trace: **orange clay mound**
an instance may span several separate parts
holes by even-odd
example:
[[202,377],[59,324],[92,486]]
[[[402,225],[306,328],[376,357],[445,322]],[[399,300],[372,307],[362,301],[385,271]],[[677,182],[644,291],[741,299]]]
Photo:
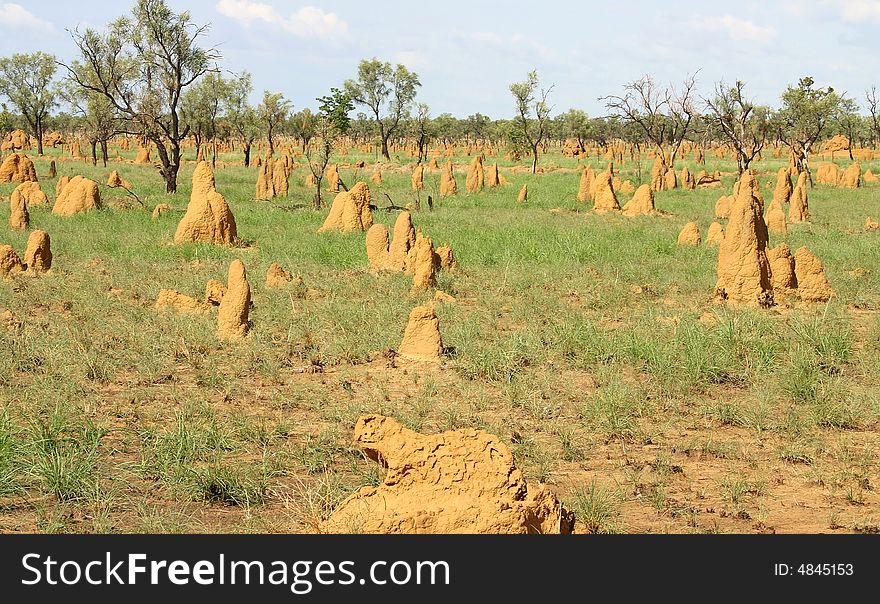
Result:
[[29,271],[36,274],[47,272],[51,269],[53,255],[51,251],[51,243],[49,235],[45,230],[34,230],[29,237],[27,243],[23,261]]
[[439,320],[436,316],[431,306],[417,306],[411,311],[402,342],[399,347],[398,354],[407,359],[421,361],[435,361],[441,358],[443,351],[443,346],[439,326]]
[[185,215],[178,224],[174,239],[175,243],[192,242],[200,242],[231,245],[237,241],[237,229],[235,219],[224,198],[215,188],[214,176],[209,163],[203,161],[198,164],[192,176],[192,191]]
[[625,216],[649,215],[655,212],[653,193],[648,184],[643,184],[638,188],[633,196],[624,206],[622,211]]
[[830,299],[835,293],[825,276],[823,263],[805,247],[801,247],[794,254],[795,273],[797,281],[797,288],[800,298],[807,302],[824,302]]
[[236,259],[231,262],[228,273],[227,290],[219,306],[217,319],[218,335],[220,339],[228,340],[240,338],[246,334],[249,328],[248,316],[251,298],[250,287],[247,277],[245,266],[240,260]]
[[497,437],[481,430],[463,429],[432,435],[425,435],[409,430],[393,419],[379,415],[366,415],[359,418],[355,427],[355,441],[369,457],[387,468],[383,483],[376,487],[363,487],[345,500],[321,526],[323,533],[362,533],[385,534],[416,533],[449,534],[483,534],[492,533],[515,534],[572,533],[573,515],[565,510],[550,490],[542,484],[528,484],[518,468],[508,447]]
[[357,183],[348,191],[343,191],[337,194],[332,204],[328,215],[318,233],[333,230],[338,230],[344,233],[355,231],[367,231],[373,224],[372,212],[370,208],[371,197],[369,188],[366,183],[361,181]]
[[678,245],[699,245],[701,242],[701,236],[697,224],[693,222],[689,222],[681,230],[677,240]]
[[53,215],[70,216],[74,214],[100,208],[101,201],[97,182],[81,176],[76,176],[66,184],[57,197],[52,211]]
[[744,185],[731,205],[730,218],[723,240],[719,247],[717,270],[716,296],[721,300],[748,305],[770,306],[774,305],[769,261],[767,255],[768,231],[764,222],[759,201],[750,187]]

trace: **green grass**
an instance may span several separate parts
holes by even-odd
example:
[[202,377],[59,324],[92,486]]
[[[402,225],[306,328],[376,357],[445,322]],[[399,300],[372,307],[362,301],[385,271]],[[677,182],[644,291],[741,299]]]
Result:
[[[865,216],[877,218],[880,187],[845,190],[819,186],[809,192],[813,223],[792,226],[785,240],[793,250],[805,244],[822,261],[837,295],[827,304],[758,310],[713,305],[717,249],[674,245],[681,226],[694,220],[705,235],[717,197],[730,191],[734,162],[707,157],[705,169],[725,171],[724,189],[660,191],[654,201],[666,215],[654,217],[597,216],[575,200],[580,162],[554,152],[542,158],[545,175],[503,170],[513,163],[498,160],[508,184],[476,194],[463,193],[464,172],[457,172],[461,193],[452,199],[437,196],[438,171],[428,170],[422,195],[409,191],[409,169],[385,169],[383,185],[371,185],[375,205],[423,203],[412,219],[438,245],[451,244],[460,269],[439,275],[439,287],[458,301],[436,306],[445,343],[452,351],[441,369],[386,368],[386,351],[398,348],[410,308],[431,299],[432,293],[410,295],[411,278],[403,274],[373,275],[367,268],[363,234],[316,233],[328,210],[313,210],[301,158],[286,199],[253,200],[256,169],[233,165],[216,170],[217,185],[235,214],[242,246],[173,245],[173,232],[188,202],[192,163],[181,169],[179,193],[169,196],[152,166],[113,163],[108,168],[60,159],[56,149],[35,160],[42,187],[53,200],[55,180],[42,178],[53,156],[60,174],[83,174],[101,182],[116,168],[144,201],[143,209],[119,191],[100,186],[106,209],[62,219],[45,208],[31,207],[31,224],[51,233],[55,271],[40,278],[21,276],[0,282],[0,311],[10,309],[22,326],[0,330],[0,529],[39,526],[48,530],[217,530],[210,519],[212,505],[231,508],[220,529],[312,530],[344,495],[381,479],[381,471],[350,442],[354,422],[361,413],[393,414],[409,428],[429,432],[478,426],[498,434],[511,448],[529,480],[548,481],[593,533],[630,524],[619,516],[632,505],[667,525],[639,525],[645,530],[707,529],[701,513],[679,519],[665,509],[706,509],[692,494],[703,489],[716,504],[750,502],[734,483],[692,489],[686,481],[700,472],[673,473],[623,502],[594,487],[584,469],[597,465],[619,480],[644,447],[662,447],[682,463],[734,476],[746,460],[777,465],[791,482],[805,466],[830,475],[841,465],[821,445],[848,433],[876,447],[880,388],[880,235],[862,230]],[[161,288],[201,298],[207,279],[225,280],[230,260],[243,260],[252,286],[252,335],[234,345],[217,340],[214,315],[159,314],[151,307]],[[302,284],[266,289],[264,273],[275,260],[302,278]],[[765,198],[784,159],[769,157],[757,165]],[[354,153],[339,162],[368,161],[367,169],[340,168],[346,184],[370,177],[372,158]],[[28,233],[4,230],[0,239],[22,253]],[[87,525],[63,520],[71,507],[97,519]],[[847,480],[868,511],[875,503],[869,491]],[[174,210],[153,221],[149,214],[156,203],[168,203]],[[397,213],[378,210],[373,219],[392,227]],[[530,200],[517,205],[516,192],[527,182]],[[635,179],[635,163],[626,162],[621,177]],[[862,162],[862,168],[880,172],[880,162]],[[10,195],[14,185],[0,185],[0,198]],[[423,204],[428,193],[435,198],[432,212]],[[600,169],[606,162],[591,156],[589,163]],[[644,159],[641,172],[650,175],[650,160]],[[715,324],[697,320],[709,312]],[[845,505],[845,488],[834,501]],[[192,505],[183,516],[171,510]]]

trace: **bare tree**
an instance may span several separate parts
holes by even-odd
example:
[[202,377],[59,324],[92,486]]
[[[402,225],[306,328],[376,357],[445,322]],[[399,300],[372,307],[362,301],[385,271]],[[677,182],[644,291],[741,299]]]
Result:
[[714,98],[706,99],[705,103],[710,112],[709,123],[717,129],[737,153],[738,172],[741,174],[748,169],[750,164],[765,146],[770,129],[769,108],[756,105],[744,96],[744,82],[738,80],[731,87],[722,82],[716,84]]
[[866,91],[866,99],[868,103],[868,108],[870,115],[870,120],[871,128],[874,134],[875,138],[880,139],[880,99],[878,96],[876,86],[872,86],[871,89]]
[[661,89],[657,87],[652,77],[647,75],[633,82],[626,84],[622,95],[612,95],[599,98],[606,102],[606,108],[626,122],[636,125],[648,141],[656,147],[662,163],[666,163],[665,154],[668,147],[672,165],[683,142],[690,132],[693,121],[697,114],[694,104],[696,93],[696,73],[686,78],[680,88],[670,85]]
[[137,0],[130,17],[121,17],[110,23],[103,34],[89,28],[82,32],[74,30],[70,33],[80,52],[80,60],[65,66],[70,78],[80,86],[105,96],[117,111],[140,129],[136,134],[142,134],[156,146],[161,165],[160,169],[168,194],[176,191],[181,158],[180,142],[189,135],[189,127],[182,123],[179,108],[182,92],[204,74],[215,69],[212,64],[219,56],[215,49],[202,49],[197,42],[208,31],[208,25],[198,26],[193,23],[189,12],[174,13],[163,0]]
[[551,107],[547,101],[555,85],[551,84],[547,89],[541,88],[536,69],[528,73],[526,81],[511,84],[509,88],[515,100],[517,113],[515,120],[515,132],[529,147],[533,156],[532,173],[536,173],[540,146],[549,133]]

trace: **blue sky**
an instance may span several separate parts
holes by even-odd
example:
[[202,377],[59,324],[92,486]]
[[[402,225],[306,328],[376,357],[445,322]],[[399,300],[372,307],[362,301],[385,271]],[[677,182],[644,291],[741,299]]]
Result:
[[[513,103],[507,86],[536,68],[543,83],[556,85],[550,98],[556,113],[576,106],[595,116],[606,113],[599,97],[620,92],[623,84],[649,73],[661,82],[680,82],[687,74],[698,70],[699,91],[708,96],[717,80],[745,80],[749,93],[759,102],[776,106],[783,87],[806,75],[862,101],[865,88],[880,84],[880,0],[789,0],[722,2],[703,1],[559,2],[516,3],[445,0],[437,3],[292,0],[167,0],[177,10],[189,10],[196,22],[213,24],[205,43],[220,48],[223,69],[252,72],[257,96],[265,89],[282,92],[299,108],[316,106],[314,99],[355,74],[359,59],[375,57],[404,64],[421,76],[420,101],[430,104],[433,116],[446,112],[463,117],[478,111],[493,118],[512,117]],[[66,29],[81,26],[99,27],[129,10],[131,2],[24,0],[13,3],[0,1],[0,55],[42,50],[70,60],[75,50]]]

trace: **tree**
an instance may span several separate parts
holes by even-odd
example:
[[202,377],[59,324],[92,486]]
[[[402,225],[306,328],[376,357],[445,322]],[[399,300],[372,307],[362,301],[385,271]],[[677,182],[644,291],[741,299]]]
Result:
[[761,151],[765,144],[770,130],[770,111],[768,107],[757,106],[744,96],[744,83],[738,80],[733,86],[726,85],[723,81],[716,84],[714,98],[706,99],[705,103],[709,111],[709,124],[717,129],[737,153],[738,174],[742,174]]
[[822,88],[814,88],[815,81],[809,76],[800,79],[796,86],[788,86],[782,96],[782,107],[778,113],[776,122],[780,139],[791,149],[797,159],[798,172],[806,171],[812,185],[812,180],[809,168],[809,156],[815,143],[828,133],[830,124],[839,111],[841,99],[832,87]]
[[872,87],[871,89],[866,91],[866,99],[868,103],[869,115],[869,123],[875,138],[880,140],[880,99],[878,99],[877,91],[876,87]]
[[479,113],[468,116],[465,120],[464,125],[464,135],[475,141],[479,139],[484,138],[488,127],[490,123],[490,118]]
[[303,153],[305,152],[310,142],[315,137],[317,126],[317,121],[316,117],[309,108],[305,108],[292,116],[290,120],[290,129],[292,134],[301,140]]
[[101,149],[103,166],[107,167],[108,157],[108,143],[112,137],[123,130],[121,122],[111,102],[103,95],[82,87],[69,79],[62,88],[62,96],[81,119],[81,123],[89,140],[93,165],[97,165],[97,146],[100,145]]
[[260,133],[259,121],[255,109],[248,103],[248,98],[252,90],[252,78],[250,72],[244,71],[229,79],[223,102],[224,119],[227,124],[232,135],[242,143],[244,156],[244,166],[249,168],[251,149],[254,141]]
[[330,94],[316,99],[320,104],[316,119],[316,132],[320,139],[320,144],[316,157],[310,147],[305,151],[315,183],[315,192],[314,203],[316,208],[322,207],[321,190],[322,182],[326,168],[329,163],[332,154],[333,146],[337,139],[348,132],[351,124],[349,114],[354,108],[354,103],[348,93],[336,88],[331,88]]
[[420,103],[417,107],[417,113],[416,117],[413,121],[413,135],[417,142],[418,154],[418,162],[426,161],[428,153],[428,143],[432,133],[433,127],[430,115],[430,109],[428,105],[424,103]]
[[511,84],[509,88],[515,100],[517,114],[515,118],[516,139],[527,144],[533,156],[532,173],[536,173],[538,160],[539,146],[547,135],[550,122],[550,113],[552,109],[548,102],[549,95],[555,85],[551,85],[547,89],[539,88],[539,80],[537,71],[533,70],[528,73],[526,81]]
[[[181,116],[189,128],[194,139],[196,156],[198,157],[203,141],[216,139],[218,130],[217,123],[224,101],[228,96],[227,87],[231,84],[218,73],[209,72],[182,95],[181,102]],[[216,158],[216,148],[213,156]]]
[[275,128],[284,120],[292,107],[292,103],[284,98],[283,94],[279,92],[273,93],[264,90],[263,101],[257,106],[257,112],[259,119],[264,125],[266,129],[269,147],[269,154],[274,153],[274,141],[273,136]]
[[[653,79],[648,75],[625,85],[623,95],[613,95],[599,98],[606,101],[606,108],[625,122],[636,125],[646,140],[655,146],[665,168],[672,168],[681,145],[691,130],[693,121],[697,113],[693,103],[695,93],[696,83],[695,74],[687,77],[680,88],[669,85],[662,89],[658,88]],[[670,166],[666,166],[666,147],[669,147]]]
[[64,65],[71,79],[84,88],[103,95],[119,113],[127,117],[157,149],[167,193],[176,193],[181,154],[179,145],[189,133],[189,128],[183,125],[180,118],[180,104],[183,91],[214,68],[213,63],[220,55],[213,49],[204,49],[197,44],[208,29],[208,25],[198,26],[193,23],[189,12],[174,13],[163,0],[137,0],[130,17],[123,16],[110,23],[103,34],[91,29],[71,31],[71,35],[80,52],[80,59],[70,66]]
[[346,80],[345,85],[346,93],[354,103],[367,107],[372,113],[375,124],[379,132],[382,156],[389,161],[388,140],[397,130],[402,120],[407,116],[416,96],[417,89],[421,84],[416,73],[410,71],[400,63],[394,69],[389,62],[382,63],[375,58],[371,60],[363,60],[359,63],[357,80]]
[[837,130],[847,138],[850,142],[848,149],[849,159],[854,160],[852,150],[855,145],[864,125],[864,121],[859,113],[859,109],[858,105],[854,99],[848,98],[843,93],[840,97],[840,104],[835,119]]
[[57,91],[53,78],[57,68],[55,56],[39,51],[31,54],[15,54],[10,57],[0,58],[0,94],[9,99],[10,103],[20,111],[28,125],[32,134],[37,140],[38,154],[43,155],[43,140],[44,123],[52,108],[57,105],[56,96]]
[[573,139],[578,143],[578,152],[585,152],[587,140],[594,137],[595,125],[594,123],[583,110],[572,108],[558,117],[559,136],[561,140]]

